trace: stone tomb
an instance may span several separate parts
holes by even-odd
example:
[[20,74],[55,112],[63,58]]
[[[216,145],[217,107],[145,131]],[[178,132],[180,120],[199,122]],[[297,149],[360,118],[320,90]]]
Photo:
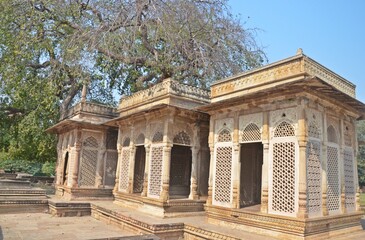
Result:
[[118,164],[116,184],[114,190],[115,202],[124,206],[132,207],[153,214],[166,217],[194,214],[199,211],[203,211],[203,205],[207,197],[209,160],[208,136],[209,126],[209,115],[193,110],[195,108],[209,103],[209,92],[193,87],[177,83],[170,78],[151,88],[122,99],[118,109],[119,117],[105,124],[119,127],[118,142]]
[[362,214],[359,207],[357,164],[356,120],[365,118],[364,104],[355,100],[355,86],[303,54],[299,51],[297,55],[255,70],[215,82],[211,88],[211,103],[198,109],[210,114],[210,127],[209,144],[211,155],[209,186],[209,195],[206,206],[206,213],[210,222],[229,225],[248,230],[250,225],[253,231],[258,231],[280,236],[307,236],[358,225]]
[[47,130],[49,132],[58,134],[56,177],[55,181],[56,195],[57,195],[69,200],[84,199],[112,199],[112,193],[115,183],[117,161],[118,157],[117,152],[117,129],[112,127],[102,125],[102,123],[116,117],[115,109],[105,106],[97,104],[85,102],[81,102],[62,114],[60,122]]
[[257,69],[215,82],[210,92],[181,84],[169,79],[150,88],[121,99],[118,109],[102,108],[84,110],[91,103],[82,103],[66,113],[62,121],[49,130],[59,134],[57,180],[57,193],[70,198],[91,198],[112,196],[117,204],[162,217],[172,217],[200,213],[205,213],[209,222],[278,237],[299,238],[316,238],[359,229],[361,213],[359,206],[359,194],[356,158],[357,154],[356,121],[365,118],[365,105],[355,99],[355,86],[299,51],[295,56]]

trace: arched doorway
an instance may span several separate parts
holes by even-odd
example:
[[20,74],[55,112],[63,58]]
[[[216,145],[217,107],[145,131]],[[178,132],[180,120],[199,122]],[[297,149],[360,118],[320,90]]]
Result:
[[70,153],[66,152],[64,160],[64,166],[62,174],[62,183],[63,185],[67,185],[68,171],[68,164],[69,154]]
[[192,160],[191,143],[190,138],[186,132],[181,131],[174,137],[173,142],[174,144],[171,151],[170,177],[169,191],[169,195],[171,199],[182,198],[188,198],[190,191],[190,184],[191,172]]

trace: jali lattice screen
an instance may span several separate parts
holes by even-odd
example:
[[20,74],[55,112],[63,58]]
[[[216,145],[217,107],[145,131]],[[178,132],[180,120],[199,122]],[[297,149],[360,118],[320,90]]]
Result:
[[251,123],[247,125],[242,132],[241,138],[241,142],[250,142],[261,141],[261,135],[259,127],[255,124],[253,123]]
[[310,140],[307,145],[306,153],[307,165],[307,204],[308,212],[310,216],[317,215],[321,215],[322,196],[321,185],[321,146],[320,141]]
[[338,155],[338,147],[331,146],[327,146],[327,185],[328,183],[327,190],[327,207],[330,214],[338,212],[340,209],[340,185],[339,178],[340,180],[338,163],[339,162]]
[[151,149],[150,170],[149,179],[148,194],[151,196],[159,197],[160,196],[162,180],[162,173],[163,153],[163,148],[164,147],[161,146],[157,147],[152,147]]
[[94,187],[95,183],[96,172],[96,168],[98,156],[98,145],[97,140],[93,137],[89,137],[84,141],[83,145],[83,149],[80,163],[80,167],[79,171],[80,171],[79,185],[83,187],[83,186]]
[[219,206],[219,203],[230,203],[231,199],[231,182],[232,160],[232,146],[216,147],[215,171],[214,194],[214,200]]
[[127,191],[128,190],[128,186],[129,174],[128,176],[129,170],[130,151],[129,147],[125,148],[124,146],[122,149],[121,163],[120,168],[119,186],[119,190],[123,191]]
[[352,148],[346,148],[344,152],[344,164],[345,184],[345,205],[347,210],[350,211],[354,211],[355,209],[355,196],[356,192],[355,190],[354,171],[353,156],[353,152]]
[[273,153],[272,192],[272,210],[279,213],[295,213],[295,143],[291,142],[283,142],[281,143],[273,143]]

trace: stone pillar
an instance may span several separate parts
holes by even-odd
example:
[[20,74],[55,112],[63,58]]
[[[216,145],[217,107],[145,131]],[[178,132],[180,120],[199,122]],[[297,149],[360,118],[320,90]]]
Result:
[[262,133],[263,153],[262,177],[261,190],[261,212],[264,213],[268,213],[268,182],[269,170],[268,166],[269,158],[269,137],[270,132],[269,127],[269,113],[270,112],[267,111],[263,112],[263,120]]
[[96,169],[96,173],[95,186],[98,188],[102,188],[103,186],[104,167],[104,163],[106,152],[106,132],[105,129],[103,133],[102,131],[101,143],[101,147],[100,145],[98,156]]
[[128,178],[128,188],[127,192],[129,193],[133,193],[134,174],[135,160],[136,148],[133,142],[131,142],[130,151],[129,163]]
[[146,197],[147,196],[148,188],[148,182],[150,162],[150,144],[146,144],[148,145],[145,145],[145,150],[146,154],[145,159],[145,167],[144,176],[143,189],[141,195],[142,197]]
[[232,198],[233,196],[232,203],[232,207],[235,208],[239,208],[240,206],[240,175],[241,171],[240,154],[239,133],[239,116],[237,112],[234,117],[233,142],[233,146],[232,167],[233,177],[232,182],[233,182],[232,191]]
[[323,122],[322,139],[323,137],[322,146],[322,154],[321,158],[322,168],[322,212],[323,216],[328,216],[327,199],[327,145],[328,141],[327,136],[327,118],[326,111],[323,111]]
[[341,203],[340,210],[341,208],[341,213],[346,213],[345,196],[345,185],[344,166],[344,157],[345,151],[344,132],[344,122],[342,117],[340,120],[340,128],[339,145],[340,149],[339,150],[339,169],[340,181],[341,199]]
[[130,125],[130,141],[131,139],[130,146],[130,153],[129,160],[128,179],[128,187],[127,192],[129,193],[133,193],[134,172],[135,162],[135,158],[136,148],[134,142],[134,126],[132,125]]
[[208,189],[208,197],[206,203],[208,205],[212,205],[212,195],[213,185],[214,175],[213,171],[214,157],[214,119],[212,116],[210,119],[209,130],[209,134],[208,141],[210,152],[210,165],[209,170]]
[[82,144],[81,134],[82,135],[81,129],[77,129],[76,133],[75,142],[75,150],[74,163],[72,177],[72,187],[78,187],[79,166],[81,148]]
[[62,171],[63,173],[62,165],[64,157],[63,158],[62,140],[62,136],[60,133],[58,136],[57,153],[56,170],[56,185],[58,185],[62,184]]
[[189,198],[190,199],[195,200],[199,199],[199,196],[197,191],[198,185],[198,163],[200,147],[198,143],[197,145],[199,146],[195,146],[191,147],[192,155],[191,177],[190,193]]
[[161,201],[166,202],[168,199],[169,201],[169,190],[170,172],[171,154],[172,144],[166,144],[163,148],[163,156],[162,175],[162,189],[161,193],[160,198]]
[[306,153],[307,143],[308,137],[307,139],[306,118],[305,111],[306,105],[305,100],[302,100],[301,106],[298,107],[298,137],[297,135],[299,146],[299,158],[297,162],[299,163],[298,169],[299,175],[299,200],[298,198],[299,204],[299,208],[297,214],[297,218],[308,218],[307,199],[307,164]]
[[122,159],[122,134],[121,127],[119,124],[118,133],[117,150],[118,153],[116,174],[115,185],[113,191],[114,193],[118,192],[119,188],[120,169],[120,167]]
[[232,166],[233,177],[232,182],[233,180],[232,193],[232,208],[239,208],[240,206],[240,198],[239,193],[240,195],[240,172],[241,168],[240,159],[240,144],[238,143],[234,143],[233,146]]

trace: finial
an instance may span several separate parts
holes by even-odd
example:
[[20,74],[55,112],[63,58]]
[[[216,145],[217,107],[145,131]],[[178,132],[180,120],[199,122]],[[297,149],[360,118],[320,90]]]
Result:
[[302,55],[303,53],[303,52],[302,48],[298,48],[296,54],[297,55]]

